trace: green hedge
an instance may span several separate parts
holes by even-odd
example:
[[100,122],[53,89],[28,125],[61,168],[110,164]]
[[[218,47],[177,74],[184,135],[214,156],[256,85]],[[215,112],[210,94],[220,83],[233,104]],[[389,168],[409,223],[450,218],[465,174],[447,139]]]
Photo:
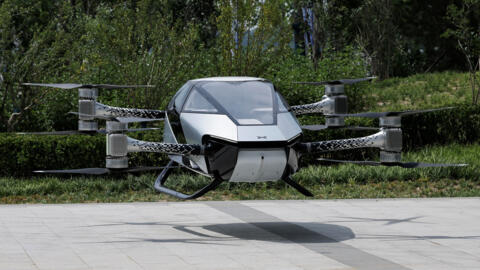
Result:
[[[93,167],[103,167],[105,163],[105,136],[98,135],[92,136],[40,136],[14,135],[5,133],[0,135],[0,175],[30,176],[32,170],[41,169],[55,169]],[[480,137],[480,106],[465,106],[450,110],[409,116],[402,119],[402,123],[404,134],[404,150],[408,151],[426,145],[454,143],[469,143],[478,141]],[[344,130],[340,129],[315,132],[305,131],[304,141],[314,141],[363,136],[372,132]],[[136,153],[130,155],[130,166],[152,166],[166,164],[166,156],[162,154],[150,153]],[[342,151],[329,153],[325,156],[346,159],[376,158],[378,150],[372,149]],[[160,132],[150,132],[148,133],[131,135],[135,138],[152,141],[162,141]],[[355,125],[378,126],[378,120],[361,118],[357,119],[348,119],[348,124]],[[302,123],[323,123],[323,118],[316,116],[307,116],[300,119]],[[304,162],[310,163],[314,160],[314,156],[305,158]]]
[[[58,136],[46,136],[16,135],[4,133],[0,135],[0,175],[15,176],[26,176],[31,175],[33,170],[44,169],[59,169],[93,167],[105,167],[105,136],[99,135],[90,136],[84,135]],[[165,156],[161,154],[151,153],[134,153],[129,155],[129,160],[130,166],[156,166],[166,164]],[[157,134],[152,135],[140,134],[136,134],[136,138],[155,141],[161,141],[161,135]]]

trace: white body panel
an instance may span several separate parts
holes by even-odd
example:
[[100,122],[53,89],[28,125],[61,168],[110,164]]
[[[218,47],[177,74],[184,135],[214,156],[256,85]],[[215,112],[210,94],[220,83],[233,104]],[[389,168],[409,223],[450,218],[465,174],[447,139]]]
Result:
[[278,113],[277,116],[277,124],[280,131],[283,135],[285,139],[286,140],[290,140],[295,137],[302,133],[302,130],[299,123],[298,123],[296,118],[290,113],[288,112],[284,112],[286,113]]
[[280,179],[284,171],[287,161],[285,151],[282,149],[243,149],[239,151],[236,167],[229,181],[232,182],[252,182],[275,181]]
[[186,141],[191,144],[202,144],[202,137],[205,135],[210,135],[232,141],[237,141],[237,126],[232,122],[228,116],[219,114],[210,114],[188,113],[183,112],[180,117]]
[[246,142],[251,142],[272,141],[283,141],[287,140],[280,131],[278,126],[274,125],[267,125],[265,126],[238,126],[238,141],[241,142],[245,141]]

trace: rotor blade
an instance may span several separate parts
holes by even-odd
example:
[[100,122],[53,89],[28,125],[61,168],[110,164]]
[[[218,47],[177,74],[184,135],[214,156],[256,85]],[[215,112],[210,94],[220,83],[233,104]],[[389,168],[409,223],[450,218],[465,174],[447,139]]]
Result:
[[358,82],[369,81],[376,78],[377,77],[365,77],[367,78],[348,79],[332,80],[328,81],[314,82],[293,82],[296,84],[319,85],[329,85],[344,84],[348,85],[358,83]]
[[383,164],[382,163],[374,161],[361,161],[343,160],[339,160],[322,158],[318,158],[317,160],[322,161],[338,163],[349,163],[353,164],[362,165],[379,166]]
[[161,121],[165,119],[161,118],[153,119],[148,118],[130,117],[117,117],[116,120],[123,123],[129,123],[140,122],[144,122]]
[[340,160],[328,159],[322,158],[320,158],[316,160],[323,161],[339,163],[348,163],[360,165],[381,166],[381,165],[386,166],[396,166],[404,168],[416,168],[439,167],[461,167],[468,166],[468,164],[452,164],[434,163],[430,163],[408,162],[395,162],[389,163],[385,162],[367,161],[362,161]]
[[335,81],[330,81],[332,82],[336,82],[332,84],[345,84],[349,85],[365,81],[370,81],[376,78],[377,77],[374,76],[370,77],[361,78],[351,79],[343,79]]
[[330,116],[351,117],[357,117],[376,118],[392,116],[402,116],[415,114],[422,113],[432,112],[437,111],[454,109],[456,107],[444,107],[442,108],[431,109],[419,110],[400,111],[396,112],[366,112],[362,113],[346,114],[333,114]]
[[77,130],[71,130],[67,131],[61,131],[43,132],[18,132],[15,134],[22,135],[68,135],[85,134],[89,134],[87,133],[81,132]]
[[396,163],[392,166],[399,166],[405,168],[418,168],[437,167],[461,167],[468,166],[468,164],[452,164],[432,163],[426,163],[410,162],[407,162],[403,163]]
[[321,130],[328,129],[328,126],[324,125],[304,125],[300,127],[303,129],[314,131],[318,131]]
[[377,118],[389,116],[389,114],[392,114],[392,112],[366,112],[362,113],[346,114],[333,114],[333,116],[352,117],[360,117],[373,118]]
[[103,84],[92,84],[90,85],[86,85],[90,88],[94,88],[111,89],[130,88],[152,88],[156,86],[154,85],[121,85]]
[[[165,169],[167,167],[150,167],[144,166],[146,167],[134,167],[122,170],[120,171],[123,172],[127,172],[132,173],[136,172],[151,171],[156,171]],[[181,166],[171,166],[168,168],[181,168]]]
[[133,128],[131,129],[127,129],[127,132],[133,132],[146,131],[159,130],[162,128]]
[[81,169],[77,169],[57,170],[40,170],[34,171],[34,173],[49,174],[78,174],[97,175],[101,175],[110,173],[110,170],[106,168],[83,168]]
[[92,115],[88,114],[81,113],[77,112],[69,112],[66,114],[71,114],[79,116],[90,117],[98,119],[108,120],[113,121],[117,121],[115,117],[111,116]]
[[353,126],[346,126],[343,128],[350,130],[367,131],[378,131],[379,129],[380,128],[373,127],[369,127]]
[[56,88],[66,89],[87,88],[96,88],[109,89],[130,88],[139,88],[156,87],[153,85],[123,85],[101,84],[85,84],[63,83],[55,83],[51,84],[39,83],[22,83],[22,85],[31,86],[51,87]]
[[[47,174],[74,174],[97,175],[103,175],[113,173],[132,173],[148,171],[155,171],[162,170],[166,167],[132,167],[134,168],[119,169],[97,168],[85,168],[77,169],[55,170],[40,170],[34,171],[34,173]],[[173,166],[172,168],[180,168],[180,166]]]
[[413,110],[400,112],[400,115],[405,116],[403,115],[408,115],[422,113],[435,112],[433,111],[450,110],[456,108],[454,107],[443,107],[441,108],[430,109],[420,110]]
[[367,131],[375,131],[379,130],[379,128],[371,127],[350,126],[345,126],[335,127],[323,125],[304,125],[300,127],[303,129],[314,131],[317,131],[327,129],[329,128],[334,129],[346,129],[350,130]]
[[79,88],[83,86],[82,84],[61,83],[50,84],[38,83],[37,83],[22,83],[22,85],[31,86],[51,87],[55,88],[68,89],[72,89]]

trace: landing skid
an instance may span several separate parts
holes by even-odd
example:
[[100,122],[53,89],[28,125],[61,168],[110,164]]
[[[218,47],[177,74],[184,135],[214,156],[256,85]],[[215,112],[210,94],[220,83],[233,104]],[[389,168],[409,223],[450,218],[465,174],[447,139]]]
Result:
[[164,186],[167,179],[171,172],[171,169],[175,167],[173,165],[174,161],[170,160],[166,167],[162,171],[155,181],[154,188],[159,192],[167,194],[183,200],[195,199],[203,195],[209,191],[217,188],[219,184],[223,182],[222,178],[215,177],[213,181],[209,184],[192,194],[185,194],[168,188]]
[[290,176],[285,176],[287,177],[283,177],[282,180],[289,185],[294,188],[298,191],[304,195],[308,197],[313,197],[314,195],[308,190],[307,189],[296,182],[292,180]]

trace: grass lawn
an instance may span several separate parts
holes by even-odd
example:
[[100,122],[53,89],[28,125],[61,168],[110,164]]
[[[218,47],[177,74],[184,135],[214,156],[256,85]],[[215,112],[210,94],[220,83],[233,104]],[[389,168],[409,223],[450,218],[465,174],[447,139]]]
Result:
[[[409,169],[386,167],[375,167],[348,165],[325,166],[320,164],[308,166],[297,173],[293,178],[312,191],[317,199],[372,198],[419,197],[433,197],[480,196],[480,144],[458,145],[454,145],[430,147],[403,155],[405,161],[414,161],[450,163],[468,163],[469,167],[455,168],[439,168]],[[156,175],[145,174],[140,176],[128,175],[117,177],[71,177],[66,178],[48,177],[38,177],[19,179],[6,177],[0,178],[0,203],[61,203],[84,202],[120,202],[177,200],[168,196],[156,193],[152,187]],[[201,200],[295,199],[307,198],[280,181],[256,184],[238,183],[224,183],[216,190],[206,194]],[[171,175],[168,183],[175,189],[191,192],[208,183],[209,179],[179,170]]]
[[472,103],[472,95],[468,73],[445,71],[447,72],[436,73],[418,74],[403,78],[395,78],[373,83],[367,92],[365,90],[365,96],[368,100],[368,110],[384,111],[433,108],[453,106]]

